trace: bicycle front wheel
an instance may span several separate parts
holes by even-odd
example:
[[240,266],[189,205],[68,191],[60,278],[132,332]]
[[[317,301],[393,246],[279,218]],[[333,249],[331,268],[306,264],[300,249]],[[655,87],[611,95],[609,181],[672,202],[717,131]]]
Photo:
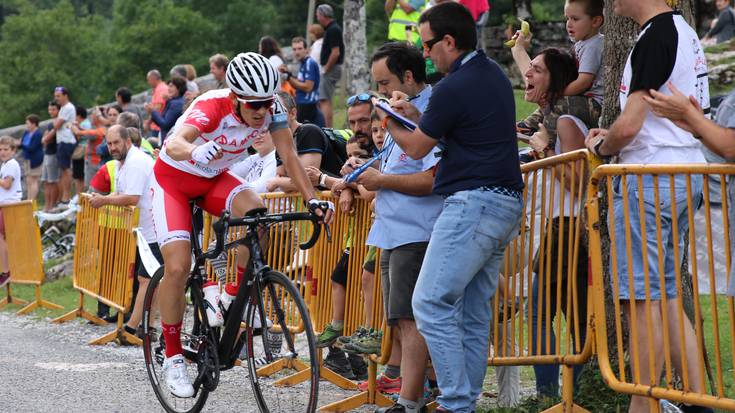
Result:
[[247,329],[245,348],[249,378],[260,412],[315,412],[317,405],[319,382],[319,369],[315,337],[307,307],[300,293],[285,275],[276,271],[270,271],[262,277],[260,290],[252,295],[246,311]]

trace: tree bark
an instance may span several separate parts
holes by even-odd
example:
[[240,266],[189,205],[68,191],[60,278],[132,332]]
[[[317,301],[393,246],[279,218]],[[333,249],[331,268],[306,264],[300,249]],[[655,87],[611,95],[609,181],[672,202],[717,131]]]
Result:
[[369,71],[367,65],[367,58],[366,21],[365,0],[345,0],[344,5],[343,31],[344,35],[345,51],[346,88],[348,97],[363,92],[369,89]]

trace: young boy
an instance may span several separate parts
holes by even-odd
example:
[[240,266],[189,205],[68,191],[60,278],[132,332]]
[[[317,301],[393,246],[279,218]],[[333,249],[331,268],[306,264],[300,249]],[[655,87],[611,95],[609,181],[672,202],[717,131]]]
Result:
[[[22,197],[21,176],[21,171],[19,163],[14,159],[16,148],[16,142],[11,136],[2,136],[0,139],[0,162],[2,162],[0,169],[0,205],[8,203],[20,201]],[[0,210],[0,287],[6,286],[10,279],[9,266],[7,252],[7,244],[5,238],[5,228],[2,210]]]
[[[578,106],[575,111],[584,110],[589,111],[592,118],[598,119],[600,115],[603,96],[603,78],[602,57],[604,36],[599,32],[604,22],[603,12],[604,8],[604,0],[567,0],[564,9],[569,37],[574,43],[572,51],[577,60],[579,73],[578,78],[567,86],[564,96],[584,96],[588,100],[577,100],[566,102],[561,98],[557,106],[566,104]],[[522,74],[526,72],[530,66],[530,58],[527,52],[530,45],[530,38],[526,38],[519,30],[515,36],[516,44],[512,49],[513,57]],[[517,126],[528,130],[527,134],[531,134],[539,129],[539,124],[543,118],[542,111],[538,110]],[[550,139],[557,138],[551,135]]]

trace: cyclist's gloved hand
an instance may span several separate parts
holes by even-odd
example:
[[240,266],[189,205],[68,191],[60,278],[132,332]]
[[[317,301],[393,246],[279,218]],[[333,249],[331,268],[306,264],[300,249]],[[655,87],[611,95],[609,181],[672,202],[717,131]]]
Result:
[[316,215],[321,217],[323,221],[327,224],[331,222],[331,219],[334,212],[335,208],[334,204],[330,201],[321,201],[315,198],[311,198],[307,203],[307,207],[310,212]]
[[221,158],[221,152],[222,148],[214,141],[210,141],[202,145],[198,146],[192,151],[191,156],[192,160],[202,164],[207,164],[213,160]]

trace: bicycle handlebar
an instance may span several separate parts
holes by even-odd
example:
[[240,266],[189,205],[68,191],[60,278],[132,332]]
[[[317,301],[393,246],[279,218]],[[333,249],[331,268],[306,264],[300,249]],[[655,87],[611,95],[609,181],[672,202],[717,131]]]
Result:
[[[246,226],[251,227],[266,224],[294,221],[312,221],[313,231],[309,240],[298,245],[303,250],[307,250],[314,246],[320,236],[321,230],[321,222],[320,218],[310,212],[283,213],[281,214],[257,214],[240,218],[230,218],[230,211],[224,211],[219,220],[213,226],[216,239],[215,248],[203,254],[204,259],[213,259],[219,256],[225,247],[225,238],[228,231],[229,227],[239,227]],[[325,228],[329,240],[331,240],[331,234],[328,226]]]

